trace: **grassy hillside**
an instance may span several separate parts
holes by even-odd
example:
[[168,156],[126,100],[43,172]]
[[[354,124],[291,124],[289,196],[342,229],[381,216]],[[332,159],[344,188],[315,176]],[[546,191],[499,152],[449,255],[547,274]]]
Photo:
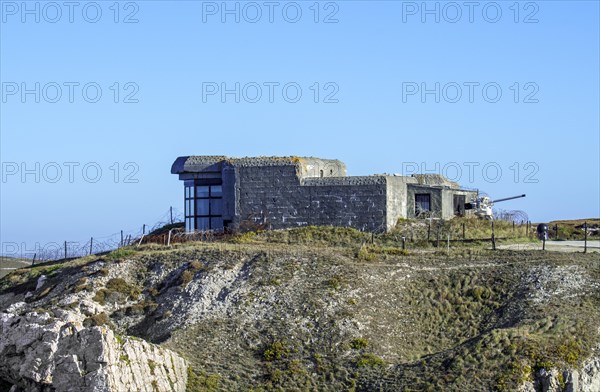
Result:
[[596,218],[591,218],[589,219],[567,220],[560,220],[549,222],[548,226],[550,229],[551,238],[556,239],[557,233],[556,235],[555,226],[558,226],[558,240],[584,240],[584,231],[582,227],[586,222],[588,226],[588,239],[592,240],[596,240],[600,239],[600,219]]
[[[89,323],[108,325],[120,334],[133,335],[171,348],[191,361],[188,391],[374,391],[512,391],[538,368],[575,367],[591,354],[600,340],[600,266],[595,255],[542,252],[490,251],[488,243],[455,246],[448,252],[416,238],[402,250],[402,230],[424,230],[408,222],[396,232],[374,236],[349,229],[308,227],[303,229],[242,234],[220,242],[179,244],[171,248],[155,245],[122,249],[102,257],[91,257],[19,270],[0,280],[0,308],[4,309],[34,289],[38,276],[47,275],[48,284],[28,300],[29,309],[52,312],[62,307],[89,313]],[[512,231],[512,225],[495,229]],[[528,240],[515,235],[514,241]]]
[[30,265],[32,261],[28,260],[22,259],[4,256],[0,256],[0,278],[6,275],[14,269],[22,268]]

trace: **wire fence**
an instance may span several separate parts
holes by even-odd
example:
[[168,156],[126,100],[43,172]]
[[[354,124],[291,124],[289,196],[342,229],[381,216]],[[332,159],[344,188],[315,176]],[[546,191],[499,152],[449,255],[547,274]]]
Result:
[[[160,216],[153,220],[153,224],[142,224],[136,228],[125,230],[119,230],[111,234],[99,237],[90,236],[88,241],[67,241],[50,243],[16,256],[22,258],[31,258],[33,264],[42,262],[73,258],[106,253],[125,246],[147,244],[151,243],[165,245],[194,241],[209,242],[226,239],[235,233],[224,232],[204,231],[186,232],[184,228],[184,214],[178,209],[171,207]],[[495,245],[495,239],[500,239],[495,236],[493,220],[483,226],[489,226],[489,232],[468,233],[473,229],[466,228],[464,223],[457,225],[440,218],[430,217],[426,219],[418,219],[411,224],[403,226],[400,230],[396,230],[394,235],[400,235],[404,246],[405,241],[415,242],[421,240],[437,244],[445,241],[449,242],[490,241]],[[521,211],[494,211],[496,220],[512,225],[512,235],[522,235],[531,236],[533,232],[531,224],[526,214]],[[242,221],[239,232],[269,230],[270,226],[267,220],[255,218]],[[383,226],[377,230],[372,230],[372,240],[377,236],[386,237],[387,227]]]
[[98,237],[92,236],[86,241],[68,241],[48,243],[43,246],[37,245],[34,249],[27,252],[23,252],[17,257],[24,258],[32,258],[32,263],[62,259],[67,259],[108,252],[124,246],[140,243],[141,240],[159,229],[170,225],[183,227],[183,213],[175,208],[171,207],[159,217],[153,220],[151,224],[144,224],[140,225],[136,228],[120,230],[111,234]]

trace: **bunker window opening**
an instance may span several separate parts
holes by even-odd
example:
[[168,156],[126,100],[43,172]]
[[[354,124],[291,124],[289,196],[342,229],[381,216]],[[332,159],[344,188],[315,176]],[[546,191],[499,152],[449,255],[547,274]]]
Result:
[[223,211],[222,202],[222,185],[207,183],[201,180],[194,184],[186,187],[186,205],[185,203],[186,227],[186,231],[205,230],[216,230],[223,229],[223,222],[222,215]]
[[425,211],[431,211],[431,199],[430,194],[415,194],[415,214],[419,214]]
[[320,177],[324,177],[324,173],[323,170],[320,170]]

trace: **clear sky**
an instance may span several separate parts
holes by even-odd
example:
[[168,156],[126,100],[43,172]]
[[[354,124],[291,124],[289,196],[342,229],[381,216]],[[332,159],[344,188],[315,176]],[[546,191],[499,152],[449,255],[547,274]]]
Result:
[[335,1],[259,2],[145,1],[47,2],[2,1],[0,36],[1,120],[1,243],[40,244],[64,241],[80,241],[152,224],[172,206],[182,210],[183,186],[169,170],[176,156],[214,154],[234,156],[279,155],[312,156],[343,159],[351,176],[384,173],[440,172],[468,187],[481,189],[495,198],[527,193],[527,198],[496,205],[509,210],[525,210],[532,221],[600,216],[599,1],[471,2]]

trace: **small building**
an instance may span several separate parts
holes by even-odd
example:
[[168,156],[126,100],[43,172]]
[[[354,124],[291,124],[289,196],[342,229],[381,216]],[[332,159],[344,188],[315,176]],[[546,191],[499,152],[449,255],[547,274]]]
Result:
[[185,228],[187,232],[211,230],[243,230],[256,227],[277,229],[316,225],[328,225],[350,227],[365,231],[379,232],[392,229],[400,218],[436,217],[446,219],[465,214],[465,205],[477,196],[475,191],[462,189],[458,184],[436,174],[404,176],[392,175],[346,176],[346,165],[342,161],[305,157],[263,157],[231,158],[224,156],[187,156],[176,158],[170,173],[177,174],[184,183]]

